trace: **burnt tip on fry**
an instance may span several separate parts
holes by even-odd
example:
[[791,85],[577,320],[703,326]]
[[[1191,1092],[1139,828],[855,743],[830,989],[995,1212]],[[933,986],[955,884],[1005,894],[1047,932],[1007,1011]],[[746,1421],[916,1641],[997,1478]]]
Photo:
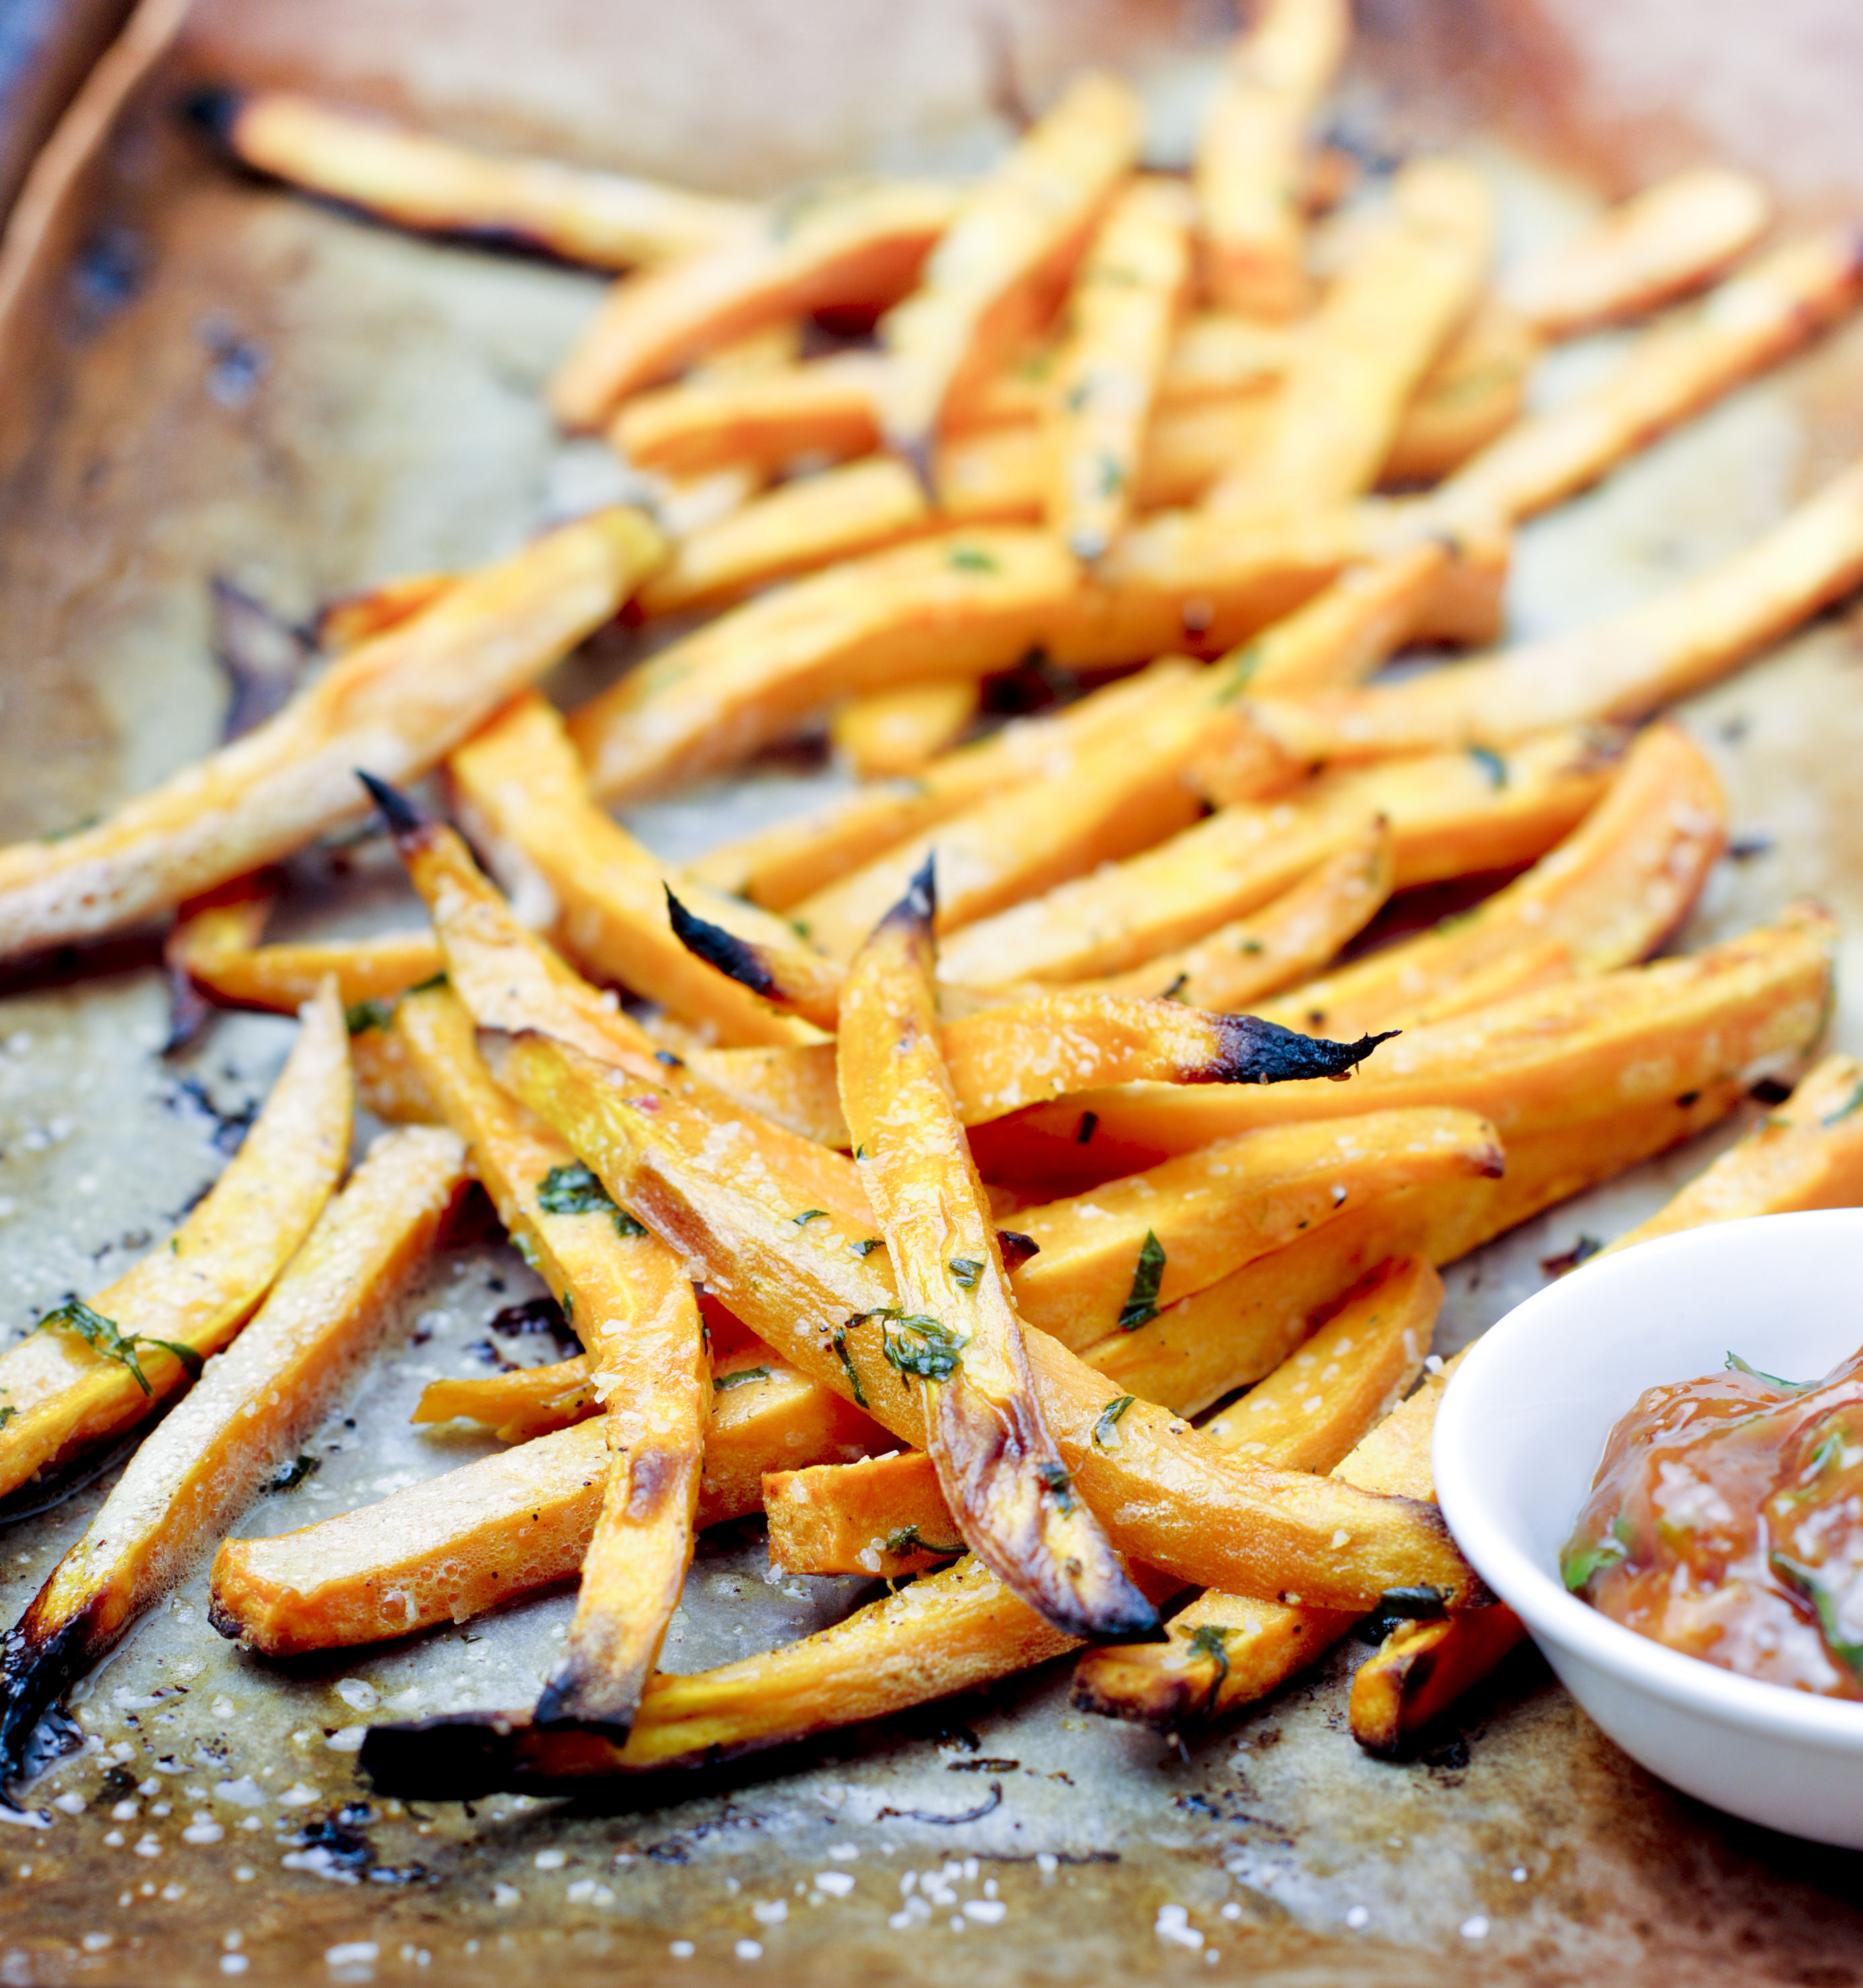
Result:
[[39,1724],[74,1682],[100,1655],[93,1607],[80,1610],[46,1635],[36,1621],[33,1608],[0,1641],[0,1790],[9,1790],[25,1776],[31,1741]]
[[1201,1076],[1203,1081],[1236,1084],[1273,1084],[1323,1077],[1344,1080],[1381,1043],[1401,1032],[1395,1030],[1364,1036],[1351,1043],[1310,1036],[1256,1016],[1236,1015],[1216,1017],[1222,1048]]
[[355,769],[356,773],[380,813],[389,830],[397,839],[414,833],[429,825],[428,817],[418,805],[392,785],[361,769]]
[[882,925],[908,925],[928,934],[935,921],[938,908],[935,852],[928,855],[924,864],[911,877],[904,893],[882,920]]
[[375,1725],[368,1729],[358,1757],[358,1766],[377,1797],[472,1800],[509,1785],[512,1733],[531,1723],[529,1716],[485,1712],[444,1715],[431,1719]]
[[761,948],[688,910],[668,886],[665,891],[669,920],[674,933],[690,952],[759,996],[772,999],[780,999],[783,991]]
[[180,113],[185,120],[221,145],[230,146],[245,99],[242,93],[220,86],[205,86],[189,92],[182,100]]
[[996,1236],[1006,1273],[1011,1273],[1040,1253],[1040,1245],[1032,1236],[1017,1232],[998,1228]]

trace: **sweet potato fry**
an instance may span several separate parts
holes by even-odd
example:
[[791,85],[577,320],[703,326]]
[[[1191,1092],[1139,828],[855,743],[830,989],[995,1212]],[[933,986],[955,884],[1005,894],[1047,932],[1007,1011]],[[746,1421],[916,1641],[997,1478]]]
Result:
[[440,948],[431,932],[396,933],[350,941],[257,945],[270,904],[269,901],[240,906],[210,905],[196,912],[185,908],[166,943],[164,957],[171,972],[182,974],[221,1005],[282,1013],[293,1012],[313,996],[326,977],[333,978],[346,1009],[365,1003],[383,1003],[437,975],[441,970]]
[[1853,307],[1863,278],[1863,255],[1853,230],[1839,228],[1774,248],[1719,286],[1699,306],[1645,333],[1620,367],[1596,387],[1508,431],[1446,481],[1431,500],[1439,518],[1518,522],[1594,482],[1625,457],[1816,335]]
[[470,1144],[475,1168],[509,1231],[524,1242],[596,1364],[591,1384],[602,1401],[608,1449],[601,1513],[585,1560],[576,1614],[538,1706],[541,1723],[580,1719],[624,1738],[689,1567],[712,1379],[695,1302],[682,1261],[612,1205],[567,1147],[492,1083],[474,1049],[472,1017],[451,990],[440,989],[404,1002],[395,1023],[455,1131]]
[[49,1313],[34,1334],[0,1355],[0,1496],[142,1420],[238,1334],[318,1218],[348,1156],[353,1098],[342,1013],[333,989],[326,988],[307,1008],[298,1040],[259,1117],[218,1182],[171,1239],[89,1301],[72,1300]]
[[1540,340],[1525,321],[1505,306],[1491,301],[1483,305],[1427,374],[1401,416],[1378,474],[1381,488],[1400,488],[1433,484],[1456,471],[1520,420],[1525,404],[1528,376],[1542,349]]
[[635,394],[621,404],[607,432],[610,444],[634,467],[672,475],[693,475],[742,464],[771,474],[800,458],[850,458],[867,455],[879,445],[877,396],[884,361],[874,353],[845,352],[753,377],[689,376],[675,384]]
[[1401,684],[1320,694],[1299,703],[1266,698],[1237,708],[1241,723],[1298,761],[1347,762],[1454,746],[1496,746],[1547,726],[1639,719],[1672,700],[1703,688],[1853,588],[1863,576],[1863,466],[1853,466],[1733,559],[1639,607],[1593,627],[1518,647],[1476,663],[1426,672]]
[[[604,978],[658,1002],[680,1020],[706,1026],[727,1044],[793,1043],[808,1036],[682,945],[669,923],[663,873],[658,862],[590,799],[583,768],[555,709],[539,695],[519,698],[449,759],[448,769],[462,821],[492,862],[511,875],[537,878],[556,912],[553,924],[566,950]],[[704,893],[706,909],[764,938],[778,933],[793,945],[794,934],[748,906],[721,904]]]
[[967,1551],[929,1456],[912,1450],[841,1466],[817,1466],[768,1475],[762,1487],[771,1564],[792,1574],[867,1573],[892,1580],[919,1573]]
[[1723,166],[1687,169],[1642,191],[1567,245],[1530,262],[1506,286],[1510,303],[1546,336],[1560,337],[1640,315],[1719,276],[1762,236],[1772,217],[1772,201],[1763,186],[1748,175]]
[[1186,190],[1177,181],[1141,177],[1114,201],[1083,261],[1067,304],[1068,333],[1055,370],[1043,441],[1050,457],[1046,519],[1078,558],[1092,562],[1103,555],[1131,516],[1146,431],[1189,283],[1191,206]]
[[1612,1251],[1689,1228],[1756,1215],[1858,1205],[1863,1193],[1863,1062],[1836,1054],[1824,1059],[1804,1075],[1788,1098],[1676,1195],[1661,1211],[1608,1246]]
[[211,1359],[193,1390],[140,1447],[83,1536],[64,1555],[0,1649],[0,1782],[20,1772],[22,1751],[41,1717],[72,1682],[113,1648],[146,1608],[171,1586],[257,1493],[267,1470],[303,1440],[380,1337],[394,1300],[424,1258],[451,1204],[468,1182],[463,1144],[449,1132],[423,1127],[384,1134],[292,1258],[259,1313],[234,1344]]
[[1607,795],[1571,833],[1530,870],[1472,910],[1300,988],[1263,1011],[1283,1024],[1339,1030],[1366,1016],[1405,1026],[1468,1011],[1553,979],[1606,972],[1633,964],[1658,951],[1688,915],[1726,843],[1726,801],[1707,759],[1678,725],[1665,720],[1646,730],[1631,748]]
[[1113,683],[1059,712],[1012,722],[996,735],[941,757],[910,784],[864,789],[793,821],[715,850],[688,867],[689,877],[783,911],[880,854],[995,793],[1067,769],[1075,754],[1128,727],[1172,685],[1188,683],[1195,674],[1193,664],[1168,658],[1128,678]]
[[568,259],[610,270],[693,255],[736,238],[755,225],[757,211],[744,203],[695,194],[651,181],[567,166],[549,160],[496,157],[279,91],[249,95],[206,90],[191,100],[189,111],[247,166],[412,229],[533,245]]
[[897,689],[874,692],[850,700],[831,714],[829,734],[836,752],[863,780],[915,776],[935,759],[954,748],[977,716],[981,701],[979,685],[959,681],[904,685]]
[[1769,1060],[1804,1054],[1822,1027],[1831,984],[1833,926],[1819,909],[1790,908],[1778,921],[1696,954],[1553,986],[1467,1016],[1407,1033],[1358,1071],[1350,1089],[1330,1084],[1187,1089],[1178,1085],[1090,1093],[1030,1113],[1033,1121],[1071,1128],[1084,1110],[1094,1112],[1101,1131],[1131,1149],[1161,1157],[1257,1125],[1427,1103],[1455,1106],[1489,1117],[1512,1149],[1516,1137],[1603,1111],[1689,1094]]
[[1058,101],[969,193],[923,271],[920,288],[888,313],[879,326],[889,361],[881,381],[881,433],[889,446],[921,463],[950,404],[978,393],[1003,362],[1050,314],[1097,221],[1136,160],[1142,134],[1142,107],[1130,87],[1111,75],[1090,72],[1075,79]]
[[1371,821],[1382,816],[1391,834],[1394,882],[1397,888],[1533,859],[1558,840],[1594,804],[1608,783],[1608,766],[1581,733],[1548,733],[1504,759],[1448,753],[1389,762],[1356,774],[1329,776],[1274,803],[1229,807],[1139,854],[966,927],[945,946],[940,969],[956,983],[982,989],[1005,982],[1074,980],[1124,970],[1193,942],[1277,896],[1342,848],[1358,844]]
[[[793,905],[791,914],[813,942],[834,957],[847,958],[918,867],[933,859],[948,883],[938,910],[940,931],[947,933],[1155,843],[1194,820],[1198,804],[1182,773],[1206,725],[1216,685],[1195,676],[1153,699],[1117,736],[1091,739],[1054,771],[974,804]],[[1011,970],[979,985],[1020,977]]]
[[594,430],[607,421],[624,398],[715,350],[769,325],[827,308],[883,307],[908,291],[932,245],[952,222],[962,198],[954,188],[931,182],[875,181],[827,194],[695,255],[621,280],[553,377],[546,398],[559,419],[570,429]]
[[1016,529],[975,530],[939,536],[846,562],[736,607],[658,655],[573,714],[570,727],[597,793],[607,802],[637,796],[702,773],[726,769],[786,734],[811,712],[846,696],[908,678],[975,678],[1016,660],[1072,598],[1077,583],[1072,560],[1045,533]]
[[1163,954],[1124,973],[1074,985],[1076,989],[1175,999],[1189,1006],[1222,1012],[1252,1011],[1263,998],[1317,972],[1373,918],[1390,894],[1393,874],[1391,837],[1381,818],[1303,879],[1254,913],[1231,921],[1177,952]]
[[636,604],[646,617],[722,607],[761,587],[921,535],[937,526],[923,490],[909,470],[891,458],[878,458],[830,469],[783,485],[678,543],[668,566],[643,588]]
[[1351,32],[1351,12],[1342,0],[1273,0],[1253,29],[1236,40],[1220,93],[1205,119],[1197,148],[1194,181],[1202,218],[1205,284],[1224,306],[1251,316],[1278,319],[1297,316],[1305,306],[1309,287],[1303,264],[1304,217],[1300,195],[1317,116],[1344,54]]
[[1393,185],[1391,215],[1331,287],[1297,343],[1288,370],[1274,390],[1266,434],[1206,496],[1209,505],[1249,513],[1298,514],[1360,495],[1374,485],[1395,442],[1405,408],[1445,343],[1471,313],[1485,276],[1494,231],[1492,201],[1482,178],[1469,166],[1445,159],[1424,159],[1403,167]]
[[[212,1613],[217,1625],[270,1657],[398,1638],[444,1621],[458,1621],[579,1573],[602,1508],[609,1459],[606,1429],[599,1414],[333,1519],[276,1537],[227,1540],[214,1561]],[[754,1344],[721,1361],[716,1381],[754,1372],[757,1378],[715,1391],[695,1523],[701,1528],[758,1510],[763,1472],[811,1462],[847,1461],[891,1441],[867,1415]]]
[[[1172,1618],[1165,1644],[1088,1653],[1076,1668],[1073,1697],[1078,1707],[1170,1732],[1265,1696],[1347,1634],[1358,1619],[1351,1612],[1288,1604],[1264,1604],[1212,1590]],[[1439,1374],[1374,1425],[1343,1459],[1334,1458],[1333,1474],[1370,1490],[1420,1498],[1434,1497],[1429,1444],[1445,1380]],[[1327,1331],[1361,1337],[1381,1311],[1392,1311],[1401,1295],[1417,1366],[1434,1327],[1442,1297],[1440,1282],[1417,1258],[1387,1263],[1367,1281],[1371,1287],[1294,1358],[1320,1351]],[[1489,1638],[1495,1617],[1514,1619],[1498,1605],[1462,1613],[1475,1639]]]
[[1354,1673],[1349,1703],[1349,1723],[1354,1738],[1370,1753],[1383,1754],[1395,1753],[1406,1736],[1435,1718],[1487,1675],[1527,1636],[1525,1625],[1503,1604],[1449,1621],[1446,1618],[1412,1621],[1391,1630],[1376,1653]]
[[517,554],[464,580],[426,613],[345,656],[268,722],[90,827],[61,839],[0,850],[0,958],[124,928],[286,854],[362,811],[353,768],[363,762],[387,778],[416,777],[617,609],[662,554],[661,537],[641,513],[623,509],[597,513],[553,532]]
[[317,612],[313,624],[317,645],[327,654],[340,655],[414,618],[455,586],[461,576],[453,572],[431,572],[404,576],[366,590],[328,602]]
[[[899,1297],[884,1253],[856,1256],[844,1226],[828,1217],[801,1226],[771,1219],[789,1186],[747,1177],[742,1152],[749,1138],[688,1108],[670,1087],[649,1111],[623,1096],[638,1080],[607,1072],[597,1059],[534,1033],[493,1043],[489,1060],[499,1079],[559,1129],[617,1195],[664,1238],[704,1266],[707,1284],[780,1355],[851,1399],[909,1445],[924,1447],[925,1422],[916,1392],[887,1360],[881,1344]],[[1386,1587],[1427,1583],[1455,1591],[1461,1606],[1475,1601],[1479,1587],[1429,1513],[1411,1505],[1349,1496],[1326,1481],[1238,1465],[1155,1405],[1138,1402],[1122,1415],[1117,1452],[1095,1444],[1093,1432],[1110,1398],[1104,1381],[1046,1335],[1030,1328],[1023,1334],[1036,1397],[1078,1499],[1106,1520],[1121,1550],[1184,1578],[1278,1594],[1290,1585],[1327,1605],[1370,1607]]]

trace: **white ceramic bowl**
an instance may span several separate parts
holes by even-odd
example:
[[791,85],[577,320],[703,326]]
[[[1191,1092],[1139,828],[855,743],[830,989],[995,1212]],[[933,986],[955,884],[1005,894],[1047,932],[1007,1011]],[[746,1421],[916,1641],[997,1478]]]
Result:
[[1825,1843],[1863,1848],[1863,1707],[1744,1678],[1669,1649],[1621,1627],[1564,1590],[1557,1563],[1590,1489],[1608,1431],[1648,1386],[1718,1371],[1730,1349],[1763,1370],[1797,1379],[1819,1377],[1863,1344],[1863,1209],[1748,1219],[1665,1237],[1584,1266],[1531,1298],[1492,1328],[1469,1354],[1441,1403],[1433,1446],[1435,1479],[1447,1522],[1472,1565],[1523,1619],[1567,1689],[1608,1735],[1652,1773],[1717,1807],[1773,1828]]

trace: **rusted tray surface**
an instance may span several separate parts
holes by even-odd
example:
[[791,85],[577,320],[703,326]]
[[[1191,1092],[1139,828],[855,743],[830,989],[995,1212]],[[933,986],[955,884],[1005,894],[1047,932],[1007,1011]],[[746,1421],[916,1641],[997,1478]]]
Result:
[[[49,1827],[0,1823],[0,1982],[556,1980],[1057,1980],[1848,1982],[1858,1978],[1860,1862],[1729,1824],[1655,1785],[1596,1734],[1527,1651],[1410,1762],[1371,1762],[1344,1730],[1351,1649],[1187,1752],[1067,1709],[1064,1665],[698,1786],[647,1788],[611,1808],[499,1798],[468,1811],[367,1804],[350,1749],[368,1716],[529,1701],[570,1611],[566,1593],[395,1647],[285,1667],[259,1663],[210,1630],[197,1575],[96,1675],[77,1710],[89,1740],[39,1785]],[[214,743],[226,693],[213,659],[208,580],[225,574],[287,615],[390,573],[480,560],[615,488],[604,452],[556,439],[538,400],[542,380],[597,294],[594,279],[519,258],[411,241],[223,172],[177,128],[171,106],[188,76],[309,82],[474,136],[749,191],[860,164],[965,167],[989,155],[1003,63],[1037,100],[1077,59],[1117,60],[1147,85],[1163,163],[1184,157],[1224,22],[1209,8],[1016,5],[988,34],[958,5],[840,0],[793,12],[755,0],[530,7],[231,0],[205,9],[120,121],[69,262],[39,273],[45,322],[0,522],[0,830],[8,839],[79,820]],[[164,998],[150,947],[126,943],[79,979],[50,973],[0,998],[0,1327],[115,1275],[213,1175],[283,1053],[284,1024],[224,1019],[194,1054],[164,1063]],[[1784,8],[1760,67],[1802,83],[1806,112],[1769,161],[1749,144],[1754,81],[1726,51],[1704,72],[1692,28],[1653,0],[1617,9],[1587,62],[1560,8],[1374,8],[1344,114],[1355,137],[1383,148],[1466,128],[1503,191],[1510,253],[1575,221],[1596,194],[1506,141],[1556,142],[1611,183],[1706,148],[1672,104],[1612,111],[1662,48],[1688,47],[1706,130],[1811,207],[1863,184],[1808,30],[1848,34],[1846,8]],[[1747,391],[1524,536],[1512,598],[1516,628],[1537,634],[1630,602],[1733,549],[1863,445],[1863,330],[1853,329]],[[1848,610],[1688,708],[1728,784],[1748,856],[1718,872],[1688,942],[1737,928],[1811,891],[1863,935],[1863,827],[1851,799],[1863,712],[1863,622]],[[477,1246],[441,1263],[374,1368],[316,1439],[316,1474],[253,1510],[242,1530],[282,1531],[465,1461],[480,1445],[404,1422],[425,1378],[482,1370],[489,1317],[536,1288],[511,1252]],[[665,1659],[688,1670],[778,1643],[843,1613],[863,1584],[769,1578],[754,1522],[706,1537]],[[1548,1216],[1452,1271],[1442,1351],[1472,1336],[1543,1281],[1540,1259],[1639,1219],[1709,1155],[1704,1141]],[[788,762],[633,818],[651,842],[676,855],[789,805],[825,776]],[[306,857],[302,929],[411,922],[415,908],[379,844]],[[107,1480],[0,1538],[0,1604],[11,1621],[94,1509]],[[1602,361],[1597,342],[1548,368],[1551,394]],[[577,691],[625,660],[614,646],[571,666]],[[1863,1016],[1847,996],[1833,1040],[1863,1048]],[[907,1872],[933,1915],[904,1914]]]

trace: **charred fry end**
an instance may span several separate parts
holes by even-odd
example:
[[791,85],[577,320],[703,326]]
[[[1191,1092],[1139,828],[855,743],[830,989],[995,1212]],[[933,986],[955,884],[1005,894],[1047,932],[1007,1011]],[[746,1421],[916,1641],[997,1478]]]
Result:
[[429,825],[428,816],[414,802],[393,786],[360,769],[355,769],[357,775],[379,810],[389,830],[397,840],[413,834]]
[[35,1731],[71,1685],[97,1661],[117,1638],[101,1620],[103,1597],[98,1597],[87,1607],[64,1621],[49,1636],[40,1632],[36,1603],[0,1642],[0,1789],[9,1791],[25,1776],[28,1751]]
[[688,951],[754,993],[766,999],[781,1001],[784,991],[776,975],[771,970],[762,948],[689,911],[667,886],[665,891],[669,920],[674,933]]
[[882,925],[894,925],[904,928],[917,936],[928,938],[933,928],[938,909],[935,851],[911,877],[904,893],[882,920]]
[[1195,1080],[1213,1083],[1264,1084],[1321,1077],[1341,1082],[1382,1043],[1401,1032],[1393,1030],[1363,1036],[1351,1043],[1312,1037],[1260,1018],[1238,1014],[1216,1017],[1222,1045],[1220,1053]]

